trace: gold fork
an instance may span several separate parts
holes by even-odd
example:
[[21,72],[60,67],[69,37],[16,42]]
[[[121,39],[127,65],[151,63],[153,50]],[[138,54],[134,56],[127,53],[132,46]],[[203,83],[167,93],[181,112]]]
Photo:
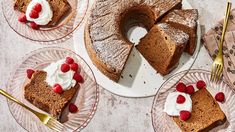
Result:
[[1,89],[0,90],[0,94],[1,94],[11,100],[15,102],[25,108],[33,113],[39,118],[41,122],[50,128],[56,131],[62,131],[63,129],[63,124],[62,124],[59,122],[54,118],[48,115],[41,113],[38,112],[30,108],[18,100],[16,99],[12,96],[6,92]]
[[224,63],[223,65],[223,44],[226,31],[228,23],[228,20],[230,13],[232,3],[231,2],[227,2],[227,6],[226,10],[225,17],[223,25],[222,35],[220,41],[219,46],[219,50],[218,54],[215,59],[212,65],[211,75],[210,79],[212,82],[215,81],[219,81],[222,75],[223,67]]

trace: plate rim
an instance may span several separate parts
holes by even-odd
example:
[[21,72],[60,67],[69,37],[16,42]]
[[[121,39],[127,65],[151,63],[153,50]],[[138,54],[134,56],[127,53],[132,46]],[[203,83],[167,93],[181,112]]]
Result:
[[[88,116],[88,118],[79,126],[81,127],[75,128],[77,129],[72,131],[80,131],[86,127],[90,122],[93,118],[97,110],[100,99],[99,100],[100,94],[99,87],[100,87],[98,83],[97,82],[96,78],[91,68],[85,60],[79,55],[73,51],[72,50],[61,47],[42,47],[44,48],[39,48],[29,52],[30,53],[25,54],[20,60],[22,60],[14,66],[14,70],[12,71],[10,75],[11,75],[8,80],[7,83],[6,88],[6,92],[9,88],[9,86],[12,81],[15,74],[19,68],[22,64],[24,62],[32,55],[36,54],[34,53],[36,52],[41,53],[39,52],[51,49],[57,49],[63,51],[70,52],[77,56],[78,57],[83,60],[83,62],[87,65],[91,72],[94,78],[94,81],[96,85],[95,88],[96,93],[95,96],[95,102],[93,108],[92,106],[92,110]],[[13,102],[10,99],[6,98],[7,102],[8,110],[10,111],[11,115],[17,123],[20,126],[25,130],[29,132],[24,126],[20,124],[13,114],[11,109],[10,108],[10,102]]]
[[[5,14],[4,12],[4,8],[2,2],[3,2],[5,1],[1,1],[2,12],[5,20],[10,28],[16,33],[21,36],[21,37],[34,42],[38,43],[42,45],[45,45],[58,44],[65,41],[70,38],[73,37],[73,33],[81,26],[84,21],[87,14],[88,14],[88,10],[90,5],[90,0],[85,0],[87,1],[85,13],[84,11],[81,21],[77,24],[76,24],[75,28],[73,25],[73,30],[70,31],[70,32],[63,36],[62,37],[51,40],[39,40],[33,39],[29,37],[27,37],[22,34],[14,29],[7,19]],[[39,30],[43,32],[45,31],[49,31],[47,30]],[[63,24],[58,27],[61,27],[65,24]],[[60,42],[55,42],[58,41]]]

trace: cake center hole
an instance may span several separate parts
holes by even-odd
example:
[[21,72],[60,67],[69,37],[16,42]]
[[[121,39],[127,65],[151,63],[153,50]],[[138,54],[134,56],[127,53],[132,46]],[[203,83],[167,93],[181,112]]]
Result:
[[120,26],[120,30],[123,37],[128,41],[136,45],[139,43],[141,38],[143,38],[155,23],[155,18],[154,20],[155,14],[152,10],[152,9],[147,6],[143,5],[139,5],[141,6],[134,6],[132,7],[126,11],[124,11],[120,17],[121,17]]
[[140,39],[144,37],[147,33],[148,32],[147,29],[142,26],[138,25],[139,26],[134,26],[130,28],[127,32],[127,39],[135,45],[137,45],[140,41]]

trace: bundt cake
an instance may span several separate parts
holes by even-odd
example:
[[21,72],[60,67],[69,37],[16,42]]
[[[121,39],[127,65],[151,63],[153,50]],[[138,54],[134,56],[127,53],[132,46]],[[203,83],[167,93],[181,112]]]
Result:
[[160,20],[164,15],[171,11],[175,9],[181,9],[181,0],[97,0],[93,7],[85,29],[85,41],[87,52],[95,66],[104,74],[109,78],[114,81],[118,81],[124,68],[125,64],[132,49],[134,45],[127,39],[127,32],[129,28],[139,23],[143,24],[146,29],[149,30],[154,26],[155,22]]
[[146,36],[140,40],[140,43],[136,46],[138,51],[139,51],[150,64],[154,69],[162,75],[166,75],[167,74],[176,67],[177,67],[179,60],[182,54],[189,39],[189,35],[180,30],[176,29],[168,24],[164,23],[160,23],[156,25],[152,27],[152,28]]
[[212,129],[222,124],[226,121],[226,117],[219,105],[207,90],[206,88],[203,88],[199,90],[191,96],[193,106],[192,107],[191,117],[186,121],[182,121],[179,117],[173,117],[173,119],[183,132],[207,132]]
[[190,38],[185,50],[185,51],[191,55],[193,55],[194,52],[196,47],[197,41],[197,25],[198,13],[197,9],[187,9],[183,10],[175,10],[166,15],[163,19],[162,22],[165,22],[169,24],[175,28],[179,29],[183,31],[188,34],[189,34],[189,38]]
[[[50,5],[51,9],[52,9],[53,15],[51,22],[46,25],[51,26],[53,26],[57,24],[58,24],[58,23],[63,16],[71,9],[71,7],[68,1],[66,0],[47,0]],[[32,0],[15,0],[14,7],[15,10],[19,10],[21,12],[25,13],[27,8],[27,7]]]

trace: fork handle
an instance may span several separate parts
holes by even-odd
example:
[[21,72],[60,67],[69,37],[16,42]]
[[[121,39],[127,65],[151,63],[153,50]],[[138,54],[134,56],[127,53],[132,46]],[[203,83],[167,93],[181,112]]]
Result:
[[7,98],[13,101],[18,104],[27,109],[33,113],[36,113],[36,111],[35,111],[24,104],[20,101],[15,98],[11,95],[4,91],[5,90],[0,89],[0,94],[1,94]]
[[226,10],[225,17],[223,25],[222,35],[220,41],[219,50],[219,54],[222,54],[223,50],[223,44],[226,31],[227,30],[228,20],[229,17],[232,4],[231,2],[227,2],[227,6]]

